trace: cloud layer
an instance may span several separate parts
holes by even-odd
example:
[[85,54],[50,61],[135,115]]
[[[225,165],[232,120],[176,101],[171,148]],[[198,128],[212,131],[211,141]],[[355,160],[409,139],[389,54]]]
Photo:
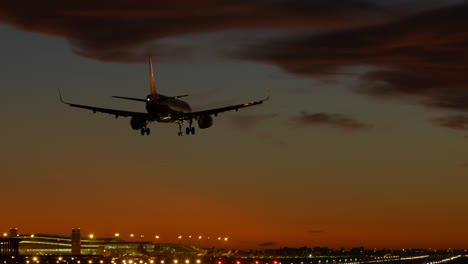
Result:
[[0,23],[9,24],[21,30],[57,36],[69,40],[77,54],[101,60],[135,62],[136,58],[143,61],[147,54],[157,50],[151,46],[151,42],[171,37],[230,30],[263,29],[331,29],[377,22],[389,16],[379,7],[362,0],[339,0],[331,1],[323,0],[309,1],[305,0],[271,1],[255,0],[251,1],[239,0],[180,0],[176,1],[156,0],[124,0],[112,1],[108,0],[96,1],[87,0],[71,1],[44,0],[39,2],[34,0],[24,0],[20,1],[2,1],[0,8]]
[[351,73],[354,66],[365,66],[368,70],[357,76],[361,84],[358,92],[377,97],[411,100],[427,107],[468,112],[468,51],[468,2],[454,6],[441,8],[390,23],[328,32],[324,33],[254,44],[237,55],[239,58],[277,65],[286,71],[294,74],[312,77],[328,77]]
[[304,112],[299,115],[292,117],[291,120],[293,124],[299,127],[303,127],[322,126],[341,129],[345,131],[352,131],[367,130],[371,128],[371,125],[360,122],[345,115],[328,113],[313,113],[311,114]]
[[450,129],[464,131],[468,131],[468,116],[459,115],[455,115],[453,116],[449,116],[438,118],[434,120],[439,126],[445,127]]

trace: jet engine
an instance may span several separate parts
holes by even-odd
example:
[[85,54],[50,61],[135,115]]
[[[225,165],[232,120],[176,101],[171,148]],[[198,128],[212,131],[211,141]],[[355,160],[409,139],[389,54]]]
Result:
[[203,115],[205,116],[200,116],[198,119],[198,125],[200,129],[206,129],[212,126],[213,122],[213,118],[209,115]]
[[145,125],[145,120],[135,117],[132,117],[130,121],[130,122],[132,129],[137,130],[138,130],[144,127]]

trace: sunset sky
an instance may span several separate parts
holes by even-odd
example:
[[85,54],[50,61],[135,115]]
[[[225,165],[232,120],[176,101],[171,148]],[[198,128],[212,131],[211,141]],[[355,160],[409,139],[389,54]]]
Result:
[[[80,227],[84,235],[91,233],[98,237],[109,237],[118,231],[125,240],[131,232],[150,241],[158,234],[162,243],[177,243],[177,235],[203,236],[202,246],[245,248],[269,248],[307,246],[393,248],[468,248],[468,2],[451,0],[438,1],[416,0],[188,0],[168,1],[164,0],[72,1],[0,0],[0,115],[2,120],[0,162],[2,213],[0,219],[0,232],[8,232],[9,227],[17,227],[20,233],[70,234],[71,228]],[[59,102],[58,88],[65,100],[80,104],[144,112],[143,103],[112,99],[112,95],[144,98],[149,92],[147,56],[152,54],[158,92],[171,96],[189,94],[185,99],[195,111],[263,99],[270,88],[272,98],[263,105],[217,115],[212,128],[198,131],[196,136],[177,137],[177,124],[152,123],[150,137],[131,129],[128,119],[72,108]],[[230,238],[226,244],[216,241],[219,236]]]

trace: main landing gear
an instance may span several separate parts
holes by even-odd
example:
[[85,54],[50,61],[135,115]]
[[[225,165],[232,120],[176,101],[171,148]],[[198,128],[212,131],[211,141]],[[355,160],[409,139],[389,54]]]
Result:
[[144,123],[146,124],[141,128],[141,134],[142,136],[146,134],[146,135],[150,135],[150,129],[151,128],[147,127],[148,123]]
[[[189,127],[187,127],[185,131],[187,136],[188,135],[190,134],[195,135],[195,127],[192,126],[192,120],[190,120],[189,123]],[[179,125],[179,129],[178,136],[183,136],[182,127],[182,123],[177,124]]]

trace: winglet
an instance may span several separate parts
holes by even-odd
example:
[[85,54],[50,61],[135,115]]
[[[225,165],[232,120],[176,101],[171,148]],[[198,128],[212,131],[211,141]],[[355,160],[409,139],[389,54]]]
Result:
[[268,88],[267,91],[267,97],[264,99],[260,101],[263,101],[261,102],[266,101],[270,99],[270,88]]
[[149,66],[150,82],[150,86],[151,94],[155,95],[157,94],[156,92],[154,76],[153,72],[152,59],[150,55],[149,57]]
[[58,89],[59,93],[59,97],[61,102],[65,104],[69,104],[68,103],[64,101],[62,97],[60,88]]

